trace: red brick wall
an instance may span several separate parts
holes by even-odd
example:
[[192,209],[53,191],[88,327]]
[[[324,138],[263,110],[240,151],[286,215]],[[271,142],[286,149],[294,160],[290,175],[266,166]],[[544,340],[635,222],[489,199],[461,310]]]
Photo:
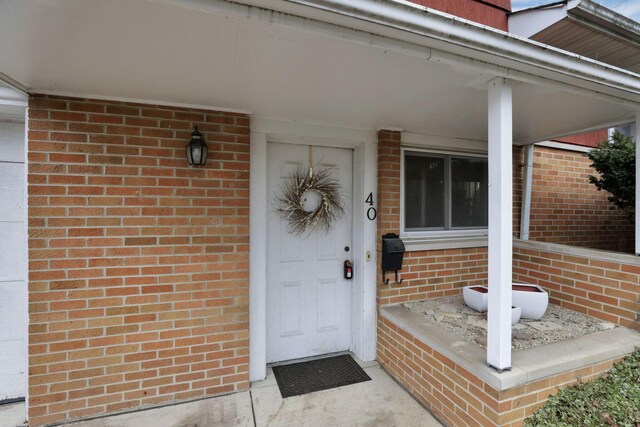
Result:
[[[28,173],[29,190],[29,408],[31,425],[40,425],[137,407],[246,389],[248,384],[248,319],[249,119],[246,115],[125,103],[33,95],[29,102]],[[205,168],[189,168],[183,151],[195,123],[203,133],[210,149],[210,159]]]
[[590,166],[590,162],[584,153],[537,146],[535,146],[534,167],[531,206],[530,233],[531,240],[559,243],[568,245],[625,252],[634,252],[634,226],[626,219],[626,215],[615,208],[613,204],[607,200],[609,193],[597,190],[595,186],[588,181],[588,176],[595,172]]
[[557,141],[571,144],[591,147],[595,147],[601,142],[609,139],[607,128],[599,130],[581,134],[573,135],[555,139]]
[[469,20],[508,32],[508,14],[511,9],[511,0],[486,0],[482,1],[474,0],[410,0],[411,2],[447,13]]
[[518,427],[522,425],[524,418],[530,415],[546,401],[549,395],[556,393],[559,387],[565,387],[580,381],[593,379],[619,361],[620,357],[538,380],[509,389],[500,391],[495,389],[422,341],[414,337],[388,320],[379,316],[378,322],[377,361],[415,397],[446,425],[459,427],[496,426]]
[[555,304],[624,326],[640,330],[640,263],[630,256],[620,257],[628,260],[618,262],[604,261],[586,256],[578,256],[564,253],[561,246],[557,251],[526,249],[514,244],[513,267],[514,280],[519,282],[539,284],[549,292],[550,302]]

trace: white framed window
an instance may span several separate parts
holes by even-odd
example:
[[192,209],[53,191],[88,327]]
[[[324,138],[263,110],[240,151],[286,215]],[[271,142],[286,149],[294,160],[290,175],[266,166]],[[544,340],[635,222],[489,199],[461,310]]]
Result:
[[401,226],[403,235],[409,237],[446,237],[486,235],[488,220],[488,164],[486,155],[433,151],[413,149],[403,149],[401,165]]

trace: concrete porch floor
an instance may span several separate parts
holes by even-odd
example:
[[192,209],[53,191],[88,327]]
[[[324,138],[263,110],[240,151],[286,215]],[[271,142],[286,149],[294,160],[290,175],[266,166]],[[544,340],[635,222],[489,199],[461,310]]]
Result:
[[[253,382],[249,391],[152,409],[67,424],[71,426],[94,427],[209,427],[316,426],[408,426],[437,427],[442,425],[388,375],[376,362],[360,363],[372,380],[348,386],[282,399],[271,368],[265,381]],[[7,424],[0,419],[0,427],[14,427],[21,424]],[[12,421],[17,418],[8,419],[8,412],[6,422]],[[19,414],[20,408],[14,410]]]

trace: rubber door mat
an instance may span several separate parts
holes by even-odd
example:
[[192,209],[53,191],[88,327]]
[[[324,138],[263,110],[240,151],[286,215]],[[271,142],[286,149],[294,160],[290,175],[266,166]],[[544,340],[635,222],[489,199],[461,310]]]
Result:
[[282,396],[284,398],[348,385],[371,380],[371,379],[350,355],[346,354],[337,356],[278,366],[272,368]]

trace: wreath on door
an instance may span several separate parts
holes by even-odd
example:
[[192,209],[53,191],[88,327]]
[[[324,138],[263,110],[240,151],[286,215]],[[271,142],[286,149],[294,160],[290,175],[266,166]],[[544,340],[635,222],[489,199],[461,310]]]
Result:
[[305,169],[301,167],[295,170],[287,179],[281,188],[282,194],[276,197],[274,206],[277,213],[281,218],[288,222],[288,233],[295,235],[309,234],[316,230],[330,231],[332,227],[345,213],[344,201],[341,195],[342,187],[339,181],[331,176],[331,168],[314,168],[312,161],[312,147],[309,145],[309,166]]

